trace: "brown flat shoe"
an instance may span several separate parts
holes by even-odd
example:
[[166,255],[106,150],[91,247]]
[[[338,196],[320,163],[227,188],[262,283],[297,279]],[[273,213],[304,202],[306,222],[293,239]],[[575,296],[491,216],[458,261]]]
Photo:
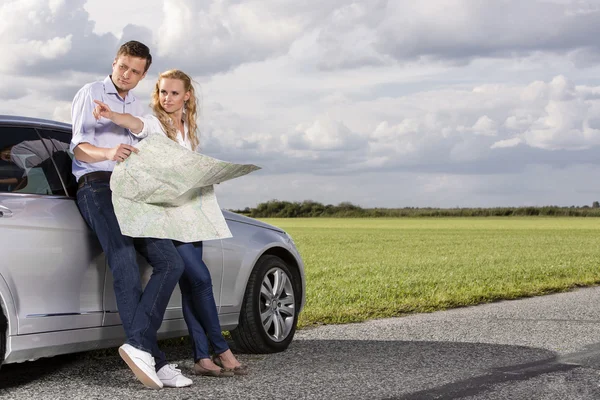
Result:
[[234,372],[221,367],[220,370],[216,370],[208,369],[203,367],[198,363],[194,363],[194,373],[197,375],[212,377],[232,377],[236,374]]
[[235,375],[248,375],[249,371],[247,365],[241,365],[237,367],[233,368],[225,368],[223,365],[219,356],[213,356],[213,363],[222,368],[226,371],[230,371],[231,372]]

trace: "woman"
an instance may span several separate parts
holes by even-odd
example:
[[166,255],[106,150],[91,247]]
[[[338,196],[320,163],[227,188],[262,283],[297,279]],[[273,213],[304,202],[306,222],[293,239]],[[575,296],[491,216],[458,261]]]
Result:
[[[192,342],[194,357],[194,372],[199,375],[222,377],[247,374],[246,366],[241,365],[231,351],[222,335],[213,293],[210,273],[202,258],[202,242],[192,243],[174,242],[185,263],[185,271],[179,283],[182,295],[182,309]],[[133,135],[143,139],[150,133],[161,133],[190,150],[196,151],[199,144],[196,121],[197,111],[195,92],[191,78],[180,70],[170,70],[160,74],[152,98],[152,107],[154,115],[140,117],[114,112],[105,104],[96,100],[97,106],[93,112],[96,119],[104,117],[125,128],[129,129]],[[213,359],[208,356],[209,340],[212,345],[215,355]]]

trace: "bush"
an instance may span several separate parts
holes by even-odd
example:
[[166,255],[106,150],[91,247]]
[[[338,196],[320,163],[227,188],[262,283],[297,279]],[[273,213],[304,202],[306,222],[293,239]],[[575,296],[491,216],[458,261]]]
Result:
[[387,218],[410,217],[469,217],[548,216],[596,217],[600,217],[600,208],[587,206],[577,207],[573,206],[567,207],[552,206],[534,207],[530,206],[526,207],[467,208],[417,208],[413,207],[397,208],[363,208],[349,202],[342,202],[336,206],[329,204],[325,205],[311,200],[306,200],[302,202],[293,202],[274,200],[259,204],[254,208],[247,207],[242,210],[231,210],[254,218],[300,218],[327,217],[352,218]]

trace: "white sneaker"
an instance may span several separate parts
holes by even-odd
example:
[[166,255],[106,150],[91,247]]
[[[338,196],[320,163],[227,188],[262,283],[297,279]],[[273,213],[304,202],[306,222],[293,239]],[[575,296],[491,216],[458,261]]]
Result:
[[138,349],[128,344],[124,344],[119,349],[119,353],[122,359],[124,360],[135,375],[146,387],[154,389],[162,389],[163,384],[156,374],[155,367],[155,363],[154,359],[150,353]]
[[175,388],[186,387],[192,385],[193,381],[182,374],[180,369],[177,369],[177,364],[167,364],[160,369],[157,373],[158,378],[160,379],[164,387],[177,387]]

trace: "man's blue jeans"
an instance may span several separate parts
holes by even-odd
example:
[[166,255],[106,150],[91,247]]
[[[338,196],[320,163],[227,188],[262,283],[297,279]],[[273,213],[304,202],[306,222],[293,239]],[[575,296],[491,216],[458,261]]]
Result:
[[[112,194],[108,181],[94,181],[83,185],[77,192],[77,204],[82,215],[90,227],[96,234],[102,247],[113,275],[115,296],[119,313],[127,338],[127,343],[138,349],[149,352],[154,356],[157,370],[167,363],[164,355],[157,347],[157,331],[161,325],[168,302],[174,289],[184,270],[184,264],[171,240],[147,238],[135,239],[122,235],[114,210],[111,198]],[[153,268],[152,276],[142,292],[139,268],[136,258],[136,249],[142,254]]]
[[212,288],[212,280],[208,269],[202,258],[203,251],[202,242],[192,243],[186,243],[174,242],[185,264],[185,270],[179,282],[182,296],[182,309],[191,339],[195,363],[202,358],[209,358],[209,340],[212,345],[215,354],[220,354],[230,349],[222,334]]

